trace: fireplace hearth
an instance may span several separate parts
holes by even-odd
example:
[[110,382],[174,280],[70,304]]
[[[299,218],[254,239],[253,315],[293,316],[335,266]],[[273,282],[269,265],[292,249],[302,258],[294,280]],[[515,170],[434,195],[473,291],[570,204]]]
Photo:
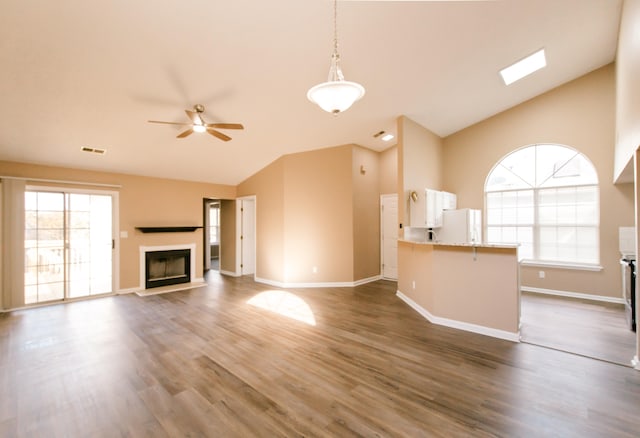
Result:
[[188,249],[177,249],[173,250],[149,251],[145,253],[145,288],[148,289],[176,284],[187,283],[191,281],[190,269],[191,265],[191,251]]

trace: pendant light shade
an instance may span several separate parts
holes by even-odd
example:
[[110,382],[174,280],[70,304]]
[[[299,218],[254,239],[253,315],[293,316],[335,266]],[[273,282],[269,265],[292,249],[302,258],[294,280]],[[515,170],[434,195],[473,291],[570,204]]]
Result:
[[337,0],[334,0],[334,51],[331,58],[331,64],[328,77],[328,81],[317,85],[311,88],[307,93],[307,98],[312,102],[316,104],[326,111],[335,115],[346,110],[353,105],[353,103],[363,97],[365,93],[364,87],[358,83],[345,80],[339,64],[340,58],[338,53],[337,32]]

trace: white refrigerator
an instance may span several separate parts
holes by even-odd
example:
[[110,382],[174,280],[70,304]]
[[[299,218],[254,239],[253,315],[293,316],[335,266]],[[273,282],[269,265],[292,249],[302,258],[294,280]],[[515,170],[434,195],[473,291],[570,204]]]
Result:
[[435,241],[442,243],[482,243],[482,221],[481,210],[465,208],[467,209],[447,210],[444,211],[442,225],[439,229],[435,230]]

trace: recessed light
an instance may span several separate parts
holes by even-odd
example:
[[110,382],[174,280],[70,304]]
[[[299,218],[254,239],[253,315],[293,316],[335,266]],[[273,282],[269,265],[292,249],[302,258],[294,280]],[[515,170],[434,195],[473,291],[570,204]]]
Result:
[[394,137],[395,136],[391,134],[387,134],[380,138],[384,141],[387,142],[393,139]]
[[544,48],[513,64],[512,65],[501,70],[500,73],[506,85],[509,85],[521,79],[546,66],[546,61]]

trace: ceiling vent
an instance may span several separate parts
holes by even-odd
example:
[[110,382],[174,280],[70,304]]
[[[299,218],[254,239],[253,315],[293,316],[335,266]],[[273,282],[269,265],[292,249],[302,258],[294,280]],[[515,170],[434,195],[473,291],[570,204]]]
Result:
[[93,153],[101,155],[105,154],[106,150],[104,149],[95,148],[84,146],[80,149],[82,150],[80,151]]

